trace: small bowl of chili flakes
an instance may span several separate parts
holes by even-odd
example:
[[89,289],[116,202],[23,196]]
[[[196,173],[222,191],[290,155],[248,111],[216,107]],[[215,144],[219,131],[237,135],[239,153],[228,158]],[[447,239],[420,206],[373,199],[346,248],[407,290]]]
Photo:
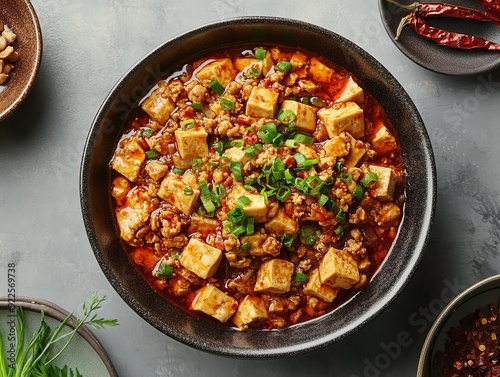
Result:
[[452,300],[439,315],[430,330],[426,338],[420,355],[417,372],[417,377],[500,377],[500,317],[499,313],[500,297],[500,275],[496,275],[479,282],[468,288]]

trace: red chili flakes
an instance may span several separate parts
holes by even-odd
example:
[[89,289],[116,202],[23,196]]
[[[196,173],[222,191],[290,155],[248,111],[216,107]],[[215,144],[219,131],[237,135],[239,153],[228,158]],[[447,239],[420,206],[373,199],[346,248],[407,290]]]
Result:
[[497,338],[500,333],[500,323],[498,320],[498,308],[491,303],[486,311],[478,310],[469,314],[459,322],[459,326],[449,329],[445,341],[445,348],[444,352],[437,352],[433,361],[435,367],[441,369],[444,377],[500,377],[500,365],[499,361],[500,345]]

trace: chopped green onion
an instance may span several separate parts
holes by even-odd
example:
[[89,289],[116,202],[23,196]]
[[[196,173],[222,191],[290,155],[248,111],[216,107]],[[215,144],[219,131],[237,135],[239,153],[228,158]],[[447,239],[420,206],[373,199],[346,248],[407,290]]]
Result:
[[175,166],[172,168],[172,172],[175,174],[180,175],[184,174],[185,171],[184,170],[179,168]]
[[203,109],[203,105],[201,103],[197,102],[194,102],[190,105],[196,110],[201,110]]
[[314,234],[307,236],[304,241],[304,244],[307,246],[313,246],[317,240],[317,236]]
[[344,183],[348,183],[352,181],[352,175],[349,173],[341,173],[339,176],[339,177]]
[[245,253],[250,251],[252,248],[252,243],[249,241],[245,241],[241,244],[240,249],[241,251],[245,252]]
[[344,166],[342,162],[336,162],[335,166],[334,167],[335,170],[339,172],[341,172],[342,171]]
[[232,161],[231,159],[230,164],[230,169],[234,175],[236,180],[240,182],[244,182],[242,171],[241,163],[236,161]]
[[259,76],[261,72],[260,70],[254,67],[251,67],[246,71],[244,75],[247,79],[251,79],[255,78]]
[[241,226],[237,226],[232,232],[235,236],[238,236],[246,232],[246,228],[244,226],[240,225]]
[[285,163],[284,163],[279,157],[274,160],[274,162],[272,166],[272,172],[273,178],[277,181],[278,181],[284,178]]
[[263,147],[261,143],[254,143],[253,146],[255,149],[255,150],[260,151],[264,150],[263,149]]
[[336,215],[336,220],[342,222],[340,221],[345,221],[347,217],[347,214],[340,209],[339,210]]
[[219,200],[225,196],[226,192],[225,188],[220,184],[216,185],[214,185],[212,189],[212,194],[211,192],[212,197],[218,200]]
[[275,65],[275,69],[278,71],[284,72],[286,74],[290,73],[291,69],[292,69],[292,65],[290,62],[286,61],[280,61]]
[[343,234],[343,227],[339,225],[338,227],[334,229],[335,234],[339,236]]
[[162,279],[166,279],[172,275],[174,270],[174,267],[165,263],[163,259],[161,259],[154,268],[152,272],[152,275],[157,278]]
[[307,275],[303,273],[299,272],[294,272],[292,276],[292,280],[298,282],[306,282],[308,279]]
[[291,110],[287,109],[282,109],[278,114],[277,119],[284,124],[288,125],[289,124],[293,122],[296,118],[296,114]]
[[252,201],[246,196],[242,196],[238,198],[236,202],[237,207],[242,209],[248,204],[252,203]]
[[203,163],[202,159],[198,157],[193,157],[191,160],[191,169],[197,174],[199,173]]
[[301,228],[300,229],[299,233],[301,237],[307,237],[314,234],[314,228],[310,226],[305,226]]
[[230,210],[227,214],[228,218],[231,223],[236,224],[240,223],[245,217],[245,215],[242,209],[237,207],[233,208],[235,209]]
[[307,136],[299,133],[294,136],[294,140],[301,143],[306,144],[313,144],[314,142],[314,138],[309,136]]
[[290,149],[295,149],[299,147],[300,146],[296,140],[292,139],[287,139],[285,143],[285,146]]
[[235,139],[237,140],[232,140],[230,143],[231,146],[240,148],[243,147],[244,143],[245,142],[241,139]]
[[309,104],[309,97],[305,96],[304,98],[303,96],[300,100],[300,102],[303,104],[307,104],[305,105]]
[[185,130],[194,128],[195,124],[195,120],[193,119],[186,119],[182,121],[181,120],[180,127],[181,125],[181,129]]
[[285,185],[281,185],[283,186],[280,186],[276,193],[276,197],[279,201],[283,202],[284,201],[290,196],[291,192],[291,188]]
[[286,247],[291,247],[293,243],[294,239],[294,238],[291,234],[287,233],[285,233],[280,237],[279,241]]
[[215,143],[215,147],[216,151],[220,157],[221,154],[222,155],[224,148],[224,143],[222,141],[218,141],[220,142]]
[[321,98],[315,96],[310,98],[310,103],[315,106],[318,107],[324,107],[326,106],[326,102]]
[[141,129],[141,136],[150,138],[154,133],[154,130],[150,128],[145,128],[147,129]]
[[278,132],[275,124],[271,122],[263,125],[259,127],[259,129],[257,133],[257,136],[262,139],[265,143],[272,144],[274,139],[278,134]]
[[220,103],[222,110],[227,111],[234,110],[235,108],[235,103],[232,101],[225,98],[220,98]]
[[301,153],[297,153],[293,156],[297,164],[297,168],[301,170],[305,170],[309,169],[314,165],[318,163],[319,161],[317,158],[313,159],[306,159],[305,155]]
[[235,228],[233,223],[230,221],[225,221],[223,224],[223,228],[225,232],[229,233],[233,233],[232,232],[234,229]]
[[355,200],[361,200],[364,194],[364,190],[362,186],[358,183],[357,182],[356,187],[353,192],[352,195]]
[[290,169],[286,169],[284,173],[285,179],[288,183],[292,183],[294,180],[294,178],[290,171]]
[[221,95],[223,94],[225,90],[223,86],[221,85],[217,79],[213,79],[215,80],[210,81],[208,85],[216,94]]
[[201,201],[204,207],[208,214],[209,213],[215,211],[216,209],[215,205],[210,198],[206,198],[208,197],[202,195],[201,197]]
[[327,195],[323,194],[321,194],[320,198],[318,200],[318,204],[321,206],[323,206],[328,202],[329,198]]
[[193,194],[193,189],[190,187],[192,186],[186,185],[183,190],[184,194],[188,196],[194,195]]
[[255,58],[259,60],[264,60],[266,54],[266,50],[262,48],[256,48],[255,51]]
[[251,235],[253,234],[255,230],[254,225],[255,220],[254,217],[249,217],[247,218],[246,229],[246,233],[247,235]]
[[364,176],[361,182],[364,187],[368,187],[372,182],[376,182],[378,179],[377,175],[373,172],[369,171]]
[[150,159],[155,158],[158,154],[159,153],[155,150],[152,149],[145,152],[146,157]]
[[256,149],[255,147],[251,145],[244,148],[243,150],[245,154],[246,155],[251,159],[255,157],[256,153]]

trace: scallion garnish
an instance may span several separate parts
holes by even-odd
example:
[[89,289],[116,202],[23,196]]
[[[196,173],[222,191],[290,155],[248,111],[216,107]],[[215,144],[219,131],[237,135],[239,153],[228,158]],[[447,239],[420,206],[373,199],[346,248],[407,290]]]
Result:
[[252,203],[251,199],[250,199],[246,196],[242,196],[238,198],[236,202],[237,207],[242,209],[248,204]]
[[201,110],[203,109],[203,105],[201,103],[197,102],[194,102],[190,105],[196,110]]
[[314,143],[314,138],[303,134],[298,133],[294,136],[294,140],[301,143],[305,144],[309,144],[309,145]]
[[307,104],[305,105],[309,104],[309,102],[310,98],[306,96],[305,96],[301,98],[300,101],[303,104]]
[[292,280],[298,282],[306,282],[308,278],[306,274],[299,272],[294,272],[292,276]]
[[242,209],[243,208],[235,207],[227,213],[228,218],[231,223],[236,224],[240,223],[245,217],[245,215]]
[[235,109],[235,103],[232,101],[228,99],[224,98],[220,98],[220,103],[222,110],[226,111],[230,111]]
[[334,233],[338,236],[341,236],[343,233],[343,227],[340,225],[334,229]]
[[194,173],[198,174],[199,173],[203,163],[202,159],[198,157],[193,157],[191,160],[191,169],[192,169]]
[[364,194],[364,190],[362,186],[358,183],[356,183],[356,187],[353,192],[352,195],[355,200],[361,200]]
[[278,71],[284,72],[286,74],[290,73],[291,69],[292,69],[292,65],[290,62],[286,61],[280,61],[275,65],[275,69]]
[[172,168],[172,172],[175,174],[179,175],[183,175],[185,171],[184,170],[179,168],[175,166],[173,167]]
[[296,114],[291,110],[287,109],[282,109],[278,114],[277,119],[284,124],[288,125],[289,124],[293,122],[296,118]]
[[255,58],[259,60],[264,60],[266,54],[266,50],[262,48],[256,48],[255,51]]
[[181,129],[186,130],[194,128],[195,124],[195,120],[193,119],[184,119],[186,120],[182,120],[180,124],[181,128]]
[[284,135],[278,132],[275,124],[271,122],[264,125],[260,126],[257,134],[258,137],[268,144],[272,144],[276,147],[282,146],[284,141]]
[[256,148],[252,145],[244,148],[243,150],[245,154],[246,155],[251,159],[255,157],[256,153]]
[[293,235],[292,235],[288,233],[284,233],[280,238],[279,241],[286,247],[291,247],[293,243],[294,239]]
[[223,154],[224,147],[224,143],[221,141],[217,141],[219,142],[215,143],[215,147],[216,151],[219,156]]
[[154,134],[154,130],[150,128],[144,128],[146,129],[141,129],[141,136],[149,138],[150,137]]
[[347,217],[347,214],[340,209],[339,210],[336,215],[336,220],[340,222],[345,221]]
[[221,85],[217,79],[213,79],[215,80],[210,81],[208,85],[216,94],[221,95],[223,94],[225,90],[223,86]]
[[158,154],[159,153],[155,150],[151,149],[151,150],[146,151],[145,154],[148,159],[152,159],[156,157]]
[[285,143],[285,146],[290,149],[295,149],[299,147],[300,146],[298,142],[296,140],[292,139],[287,139]]
[[341,172],[342,171],[344,166],[343,163],[339,162],[336,162],[335,166],[334,167],[335,170],[339,172]]
[[235,139],[237,140],[232,140],[230,143],[231,146],[240,148],[243,147],[244,143],[245,142],[241,139]]
[[211,194],[207,184],[204,180],[200,180],[198,183],[200,187],[201,193],[201,201],[207,213],[210,213],[215,211],[216,209],[215,205],[212,200]]
[[369,171],[364,176],[361,182],[364,187],[368,187],[372,182],[376,182],[378,179],[376,173]]
[[244,75],[247,79],[251,79],[255,78],[259,76],[261,72],[260,70],[254,67],[250,67],[244,74]]
[[252,245],[250,241],[244,241],[240,246],[240,250],[246,253],[247,252],[248,252],[252,249]]
[[241,225],[239,226],[238,226],[231,232],[236,236],[238,236],[246,232],[246,230],[245,226]]
[[165,280],[166,279],[172,276],[172,275],[174,271],[174,267],[171,265],[167,265],[164,260],[165,259],[159,259],[161,260],[157,263],[152,272],[152,275],[157,278]]
[[322,98],[314,96],[310,98],[310,103],[313,105],[317,107],[325,107],[326,105],[326,103]]
[[254,225],[255,220],[254,217],[248,217],[246,221],[246,233],[247,235],[251,235],[253,234],[255,230]]
[[321,194],[320,198],[318,200],[318,204],[321,206],[323,206],[328,202],[329,198],[327,195],[323,194]]
[[340,180],[345,183],[348,183],[352,181],[352,175],[349,173],[341,173],[339,176]]
[[281,185],[278,189],[276,193],[276,197],[278,200],[283,202],[284,201],[290,196],[291,192],[291,188],[285,185]]
[[194,195],[193,194],[193,189],[190,187],[192,186],[186,185],[183,190],[183,193],[188,196]]
[[232,172],[236,180],[240,182],[244,182],[244,178],[243,177],[241,163],[237,161],[232,161],[231,159],[230,164],[230,169]]
[[225,232],[230,233],[234,230],[234,224],[230,221],[225,221],[223,224],[223,228]]

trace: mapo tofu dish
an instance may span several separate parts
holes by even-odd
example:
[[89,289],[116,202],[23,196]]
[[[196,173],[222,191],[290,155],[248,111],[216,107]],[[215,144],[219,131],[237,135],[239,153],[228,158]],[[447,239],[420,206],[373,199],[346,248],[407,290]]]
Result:
[[280,329],[324,315],[350,299],[367,285],[391,248],[403,216],[405,180],[400,147],[393,128],[377,101],[349,71],[307,51],[278,46],[253,46],[247,49],[229,49],[186,64],[179,71],[157,84],[132,113],[111,160],[112,188],[118,229],[131,261],[158,294],[192,314],[242,329]]

